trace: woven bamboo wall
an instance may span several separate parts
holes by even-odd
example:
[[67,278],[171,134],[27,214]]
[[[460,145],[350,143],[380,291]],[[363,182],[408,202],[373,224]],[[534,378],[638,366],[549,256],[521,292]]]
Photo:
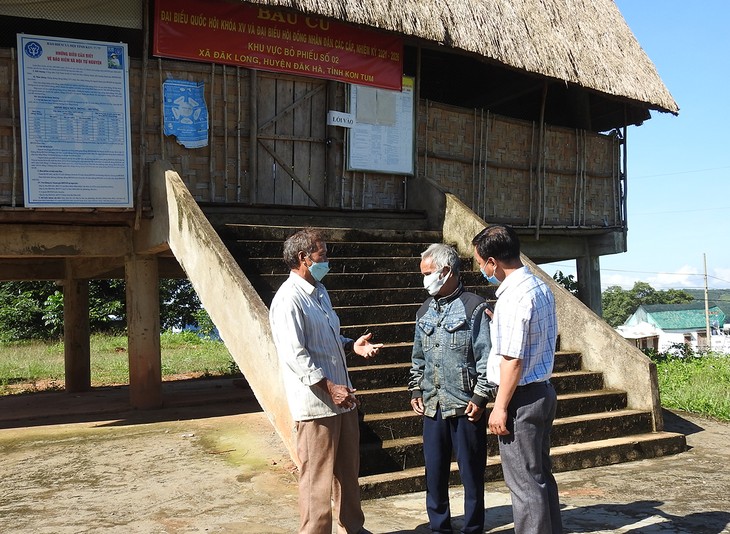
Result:
[[488,221],[509,223],[522,226],[620,226],[619,145],[614,137],[546,125],[542,143],[538,126],[532,123],[494,115],[478,110],[469,110],[428,102],[421,102],[419,106],[418,145],[420,176],[426,176],[457,196]]
[[[146,175],[146,165],[139,165],[143,156],[146,164],[163,157],[174,165],[198,202],[209,202],[323,206],[359,209],[403,209],[409,187],[417,187],[417,179],[391,174],[352,172],[344,168],[344,130],[325,126],[327,109],[345,111],[345,84],[335,84],[330,92],[322,80],[258,72],[256,104],[250,99],[251,77],[250,70],[179,61],[153,59],[148,62],[142,106],[142,61],[130,61],[130,81],[133,166],[135,188]],[[497,116],[481,110],[466,109],[423,101],[419,103],[417,127],[418,177],[428,176],[453,193],[487,220],[522,225],[561,226],[620,226],[618,171],[618,144],[613,137],[547,126],[540,156],[540,134],[535,124]],[[23,205],[18,102],[16,65],[8,48],[0,53],[0,206]],[[186,149],[173,138],[162,135],[162,83],[166,78],[203,82],[209,115],[209,147]],[[251,113],[254,104],[259,129],[256,170],[250,169]]]

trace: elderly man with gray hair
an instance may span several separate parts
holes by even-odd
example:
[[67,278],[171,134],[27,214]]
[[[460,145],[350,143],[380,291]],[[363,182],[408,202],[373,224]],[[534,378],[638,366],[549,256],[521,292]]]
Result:
[[461,533],[482,533],[484,528],[484,477],[486,465],[486,419],[483,415],[487,404],[494,394],[493,385],[487,382],[487,360],[490,349],[490,321],[485,300],[476,294],[465,291],[459,273],[460,258],[453,247],[443,244],[432,244],[421,255],[420,270],[424,278],[424,287],[430,295],[417,312],[409,385],[412,409],[423,418],[423,446],[427,484],[426,505],[431,532],[452,533],[448,489],[452,450],[455,455],[464,489],[464,522]]

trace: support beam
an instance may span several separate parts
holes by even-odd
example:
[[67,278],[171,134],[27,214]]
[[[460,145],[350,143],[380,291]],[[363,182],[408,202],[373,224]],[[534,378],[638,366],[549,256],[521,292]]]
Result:
[[587,306],[598,315],[602,315],[601,291],[600,270],[600,258],[597,256],[583,256],[576,259],[576,267],[578,290],[578,298]]
[[65,390],[69,393],[88,391],[91,387],[89,304],[89,287],[88,280],[68,277],[64,280],[63,290],[64,320],[64,350],[65,372]]
[[0,257],[21,257],[26,256],[57,258],[95,256],[103,256],[114,257],[123,255],[131,252],[131,236],[129,228],[118,226],[118,227],[55,225],[6,224],[2,226],[3,238],[0,242]]
[[159,408],[162,404],[162,388],[161,365],[158,270],[157,257],[150,255],[130,255],[126,257],[125,268],[129,368],[130,378],[130,403],[133,408],[146,409]]

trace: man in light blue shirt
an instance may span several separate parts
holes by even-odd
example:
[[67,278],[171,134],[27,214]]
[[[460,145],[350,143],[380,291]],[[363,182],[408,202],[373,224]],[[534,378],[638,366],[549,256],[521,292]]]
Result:
[[549,287],[521,263],[519,237],[511,227],[493,224],[474,236],[475,257],[485,278],[492,284],[499,284],[491,329],[492,345],[487,365],[487,379],[500,385],[488,423],[489,432],[497,435],[505,481],[511,493],[516,534],[560,534],[562,530],[557,484],[552,474],[550,455],[550,434],[557,407],[557,395],[549,380],[553,368],[557,333],[557,318],[554,297]]
[[348,374],[345,356],[346,347],[366,358],[375,356],[383,345],[370,343],[371,333],[354,341],[341,335],[339,318],[333,309],[328,293],[321,281],[329,269],[326,242],[315,229],[305,228],[288,238],[284,244],[283,258],[290,270],[289,277],[278,290],[271,304],[270,321],[273,337],[282,366],[283,378],[290,410],[296,423],[297,454],[300,460],[299,489],[300,534],[332,534],[332,502],[339,533],[356,534],[363,533],[364,516],[361,508],[358,478],[359,466],[359,425],[356,408],[359,403]]

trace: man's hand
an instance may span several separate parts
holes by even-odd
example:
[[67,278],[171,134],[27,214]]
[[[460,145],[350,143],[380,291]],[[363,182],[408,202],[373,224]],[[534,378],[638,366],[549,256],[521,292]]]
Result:
[[472,402],[470,401],[466,407],[465,414],[470,422],[475,422],[479,420],[484,412],[486,408],[481,408]]
[[354,342],[353,347],[353,351],[357,354],[362,356],[366,358],[371,358],[378,354],[379,350],[384,345],[381,343],[373,344],[369,341],[372,337],[373,333],[369,333],[360,337]]
[[412,408],[416,414],[420,415],[424,415],[424,409],[423,400],[421,397],[411,398],[411,404]]
[[336,385],[330,393],[333,402],[339,407],[346,408],[351,408],[360,405],[359,399],[356,398],[355,393],[356,390],[342,385]]
[[327,391],[335,405],[342,408],[351,408],[360,405],[360,401],[356,398],[355,394],[356,390],[343,385],[336,384],[325,378],[316,385]]
[[494,407],[491,412],[488,423],[489,432],[496,435],[507,435],[510,433],[507,429],[507,409],[501,409]]

